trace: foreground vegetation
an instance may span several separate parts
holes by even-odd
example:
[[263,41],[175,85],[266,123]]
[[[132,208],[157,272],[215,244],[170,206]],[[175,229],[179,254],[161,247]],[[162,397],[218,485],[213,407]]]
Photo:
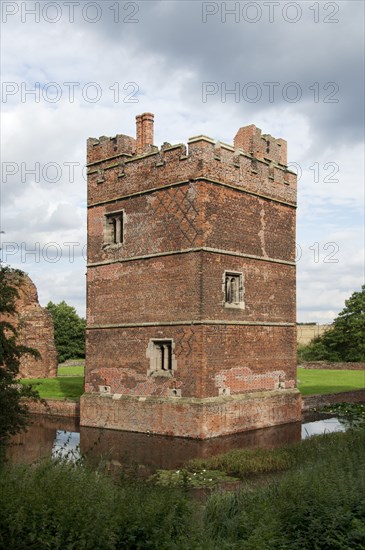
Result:
[[304,395],[325,394],[342,392],[365,388],[365,371],[345,370],[305,369],[298,369],[298,387],[303,396]]
[[[161,485],[187,485],[193,487],[202,486],[204,478],[213,483],[206,483],[205,486],[213,485],[220,480],[218,473],[222,476],[228,476],[228,480],[237,479],[243,480],[252,479],[258,476],[282,472],[311,463],[327,449],[329,440],[323,437],[312,437],[295,444],[289,444],[273,449],[254,448],[250,449],[235,449],[225,453],[203,458],[196,458],[189,461],[184,469],[176,471],[166,470],[161,470],[153,477]],[[327,412],[329,416],[336,415],[347,428],[365,429],[365,404],[358,404],[339,403],[326,407],[322,407],[319,412]]]
[[[233,492],[213,491],[204,503],[192,499],[184,485],[180,487],[168,487],[124,477],[115,482],[100,471],[94,472],[84,467],[63,462],[45,462],[33,467],[2,465],[0,473],[0,547],[11,549],[35,548],[70,549],[207,549],[279,550],[294,549],[365,550],[365,456],[363,448],[365,434],[363,430],[352,431],[315,437],[284,450],[291,458],[289,471],[282,473],[279,478],[260,486],[246,480],[240,490]],[[279,455],[274,455],[276,463]]]

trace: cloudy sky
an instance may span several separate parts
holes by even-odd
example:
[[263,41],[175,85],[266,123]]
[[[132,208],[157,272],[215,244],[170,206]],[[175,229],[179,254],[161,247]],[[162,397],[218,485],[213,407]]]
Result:
[[2,262],[25,269],[37,285],[41,303],[65,301],[85,315],[86,180],[85,169],[86,138],[121,133],[135,135],[135,115],[149,110],[155,114],[155,144],[186,142],[190,136],[203,134],[231,144],[238,127],[254,123],[266,133],[287,139],[290,167],[298,172],[297,265],[298,322],[331,322],[353,290],[359,290],[363,280],[364,144],[363,82],[364,2],[356,0],[324,1],[205,2],[184,0],[48,2],[1,1],[2,48],[1,147],[2,174],[1,197]]

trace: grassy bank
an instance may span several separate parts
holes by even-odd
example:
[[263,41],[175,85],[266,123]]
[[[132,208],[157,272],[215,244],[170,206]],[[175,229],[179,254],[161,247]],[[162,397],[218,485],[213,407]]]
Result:
[[[334,393],[339,392],[365,388],[365,371],[343,370],[314,370],[298,369],[298,385],[299,389],[303,395]],[[59,366],[58,371],[58,377],[55,379],[31,379],[23,380],[22,383],[31,384],[36,386],[41,396],[46,399],[77,399],[83,394],[84,374],[84,368],[81,364],[76,366]]]
[[70,377],[74,376],[83,377],[84,375],[84,365],[70,366],[59,365],[58,370],[58,377]]
[[46,462],[33,467],[5,465],[0,472],[0,547],[10,549],[36,548],[40,550],[48,548],[103,549],[205,549],[280,550],[297,548],[301,550],[365,550],[365,475],[364,432],[359,430],[317,437],[293,446],[293,462],[289,470],[274,481],[259,487],[246,482],[238,492],[214,491],[205,503],[200,503],[190,498],[184,487],[167,487],[126,478],[115,482],[100,471],[94,472],[80,466]]
[[70,399],[68,400],[78,399],[82,395],[84,386],[84,360],[81,359],[73,361],[78,365],[70,364],[72,365],[63,364],[58,366],[57,378],[31,379],[25,379],[20,382],[26,384],[31,384],[38,390],[41,397],[45,399]]
[[302,394],[303,395],[335,393],[365,388],[365,371],[345,370],[304,369],[299,368],[297,373],[298,381],[298,387]]
[[24,384],[32,384],[36,390],[37,389],[41,397],[45,399],[61,399],[59,400],[68,399],[79,399],[83,392],[84,384],[84,376],[74,376],[70,377],[62,377],[43,379],[25,379],[21,381]]

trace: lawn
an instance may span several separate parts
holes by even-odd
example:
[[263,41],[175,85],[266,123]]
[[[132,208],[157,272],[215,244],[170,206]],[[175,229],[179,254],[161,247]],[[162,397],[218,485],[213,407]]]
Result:
[[58,378],[38,379],[28,379],[20,381],[24,384],[31,384],[38,390],[41,397],[47,399],[77,399],[82,395],[84,386],[84,376],[77,376],[67,377],[63,376]]
[[[333,393],[365,388],[365,371],[345,370],[327,370],[323,369],[319,370],[299,368],[298,371],[298,387],[303,395],[307,395]],[[22,383],[33,384],[38,390],[42,398],[59,399],[77,399],[83,394],[84,380],[84,366],[63,366],[58,368],[58,377],[46,379],[32,379],[22,380]]]
[[76,376],[80,377],[84,376],[84,365],[70,366],[64,366],[60,365],[58,368],[58,377],[69,377]]
[[298,370],[298,387],[302,395],[324,394],[348,391],[365,388],[365,371],[345,370],[305,369],[300,368]]

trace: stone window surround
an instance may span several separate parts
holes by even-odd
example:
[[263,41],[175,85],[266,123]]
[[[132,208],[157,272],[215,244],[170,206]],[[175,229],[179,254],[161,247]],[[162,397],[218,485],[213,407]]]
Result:
[[[103,248],[110,247],[119,247],[124,244],[125,238],[125,220],[126,218],[124,210],[105,212],[103,219],[103,239],[104,241]],[[111,220],[115,220],[116,225],[114,229],[111,229]],[[119,240],[118,237],[118,232],[119,234]]]
[[[173,377],[175,372],[177,368],[177,363],[174,352],[175,346],[173,339],[167,338],[150,338],[148,346],[146,352],[146,357],[150,360],[150,364],[147,372],[147,376],[151,376],[156,377],[160,376],[165,377]],[[164,369],[157,367],[159,359],[157,354],[159,353],[158,348],[165,344],[170,347],[170,366],[168,369]]]
[[[232,270],[225,270],[223,274],[222,293],[223,291],[223,304],[225,308],[240,309],[244,309],[245,306],[244,301],[244,283],[243,272],[240,272]],[[227,278],[231,276],[238,280],[239,289],[238,287],[238,299],[233,302],[227,302]]]

